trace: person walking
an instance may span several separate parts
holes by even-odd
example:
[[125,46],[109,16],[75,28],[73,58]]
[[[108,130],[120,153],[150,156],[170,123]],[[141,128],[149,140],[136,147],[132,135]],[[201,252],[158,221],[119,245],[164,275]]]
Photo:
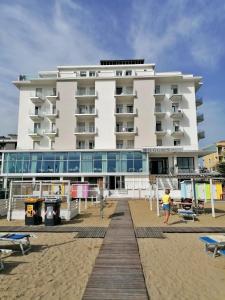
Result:
[[168,224],[168,222],[170,215],[170,206],[171,204],[170,191],[171,190],[167,189],[166,188],[165,193],[162,197],[163,208],[164,214],[164,223],[167,224]]

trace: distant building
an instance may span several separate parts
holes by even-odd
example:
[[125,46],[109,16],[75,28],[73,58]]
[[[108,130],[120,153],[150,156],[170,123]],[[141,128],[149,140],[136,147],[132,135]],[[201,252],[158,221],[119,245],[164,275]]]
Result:
[[8,134],[8,136],[0,136],[0,191],[2,188],[2,179],[1,175],[2,165],[2,155],[3,151],[10,150],[15,150],[17,146],[17,134]]
[[225,162],[225,140],[221,141],[220,141],[212,145],[205,147],[204,150],[208,151],[212,151],[212,153],[207,155],[203,157],[203,163],[204,167],[208,169],[210,171],[215,171],[218,163]]

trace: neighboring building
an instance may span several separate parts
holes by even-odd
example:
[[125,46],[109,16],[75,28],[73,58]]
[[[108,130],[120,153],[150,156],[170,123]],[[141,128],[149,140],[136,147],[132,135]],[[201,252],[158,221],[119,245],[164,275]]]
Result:
[[156,73],[154,64],[145,64],[143,59],[136,60],[111,60],[101,61],[100,65],[88,66],[59,66],[56,71],[43,71],[36,78],[22,75],[14,83],[19,90],[18,144],[16,153],[12,152],[5,153],[3,173],[7,176],[30,178],[49,178],[96,181],[101,179],[111,190],[123,187],[125,182],[142,178],[147,181],[150,174],[182,174],[198,172],[198,156],[202,154],[198,147],[198,139],[205,137],[203,131],[198,132],[197,124],[203,120],[203,114],[197,114],[197,107],[202,104],[202,100],[196,97],[196,92],[201,86],[201,77],[174,72]]
[[[15,134],[8,134],[8,136],[0,136],[0,191],[2,190],[3,186],[3,179],[1,175],[2,163],[2,152],[8,150],[15,150],[17,146],[17,135]],[[0,197],[1,199],[1,194]]]
[[220,141],[214,144],[204,148],[204,150],[209,151],[213,152],[212,153],[204,156],[203,159],[203,163],[204,167],[208,169],[210,171],[216,171],[216,167],[218,163],[225,162],[225,141],[223,140],[224,141]]

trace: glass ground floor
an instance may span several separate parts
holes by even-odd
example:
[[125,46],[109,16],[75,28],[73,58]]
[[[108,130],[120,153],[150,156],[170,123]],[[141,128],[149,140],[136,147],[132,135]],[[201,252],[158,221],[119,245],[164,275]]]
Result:
[[22,179],[53,180],[87,181],[91,183],[96,183],[101,184],[104,180],[104,185],[110,189],[124,189],[126,179],[131,176],[140,177],[147,177],[150,175],[171,175],[196,173],[198,166],[198,157],[189,153],[179,152],[181,153],[161,153],[159,154],[145,153],[141,151],[68,151],[54,152],[56,151],[40,152],[11,151],[3,153],[2,170],[2,176],[6,178]]

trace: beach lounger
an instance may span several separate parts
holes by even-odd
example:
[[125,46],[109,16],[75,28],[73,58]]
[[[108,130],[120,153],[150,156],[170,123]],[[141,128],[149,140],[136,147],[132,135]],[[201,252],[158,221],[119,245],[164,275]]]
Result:
[[190,218],[194,221],[197,216],[193,211],[194,210],[179,209],[178,209],[177,213],[185,220],[189,218]]
[[19,245],[23,255],[31,249],[30,238],[31,237],[36,237],[36,236],[31,234],[13,233],[1,233],[0,236],[0,242],[3,241],[5,241],[10,242],[14,244]]
[[3,255],[7,254],[11,254],[12,252],[12,250],[6,249],[0,249],[0,270],[3,270],[4,269],[3,258],[2,260],[3,256]]
[[205,250],[208,254],[212,253],[212,257],[213,255],[214,259],[217,254],[225,255],[225,235],[210,235],[208,236],[203,236],[199,238],[205,245]]

